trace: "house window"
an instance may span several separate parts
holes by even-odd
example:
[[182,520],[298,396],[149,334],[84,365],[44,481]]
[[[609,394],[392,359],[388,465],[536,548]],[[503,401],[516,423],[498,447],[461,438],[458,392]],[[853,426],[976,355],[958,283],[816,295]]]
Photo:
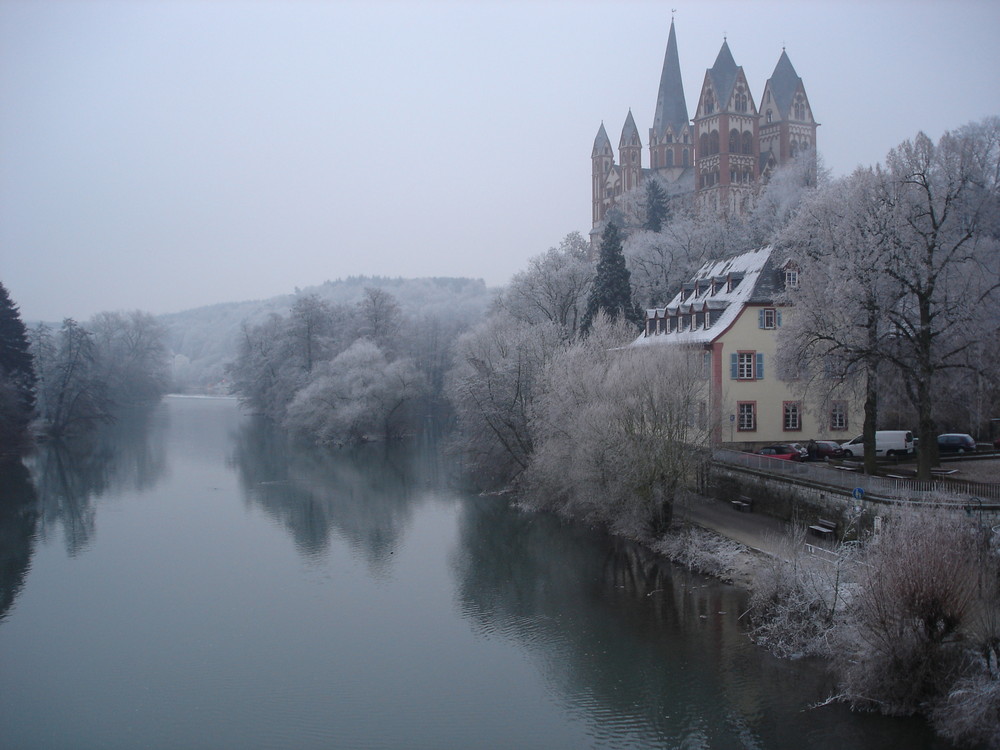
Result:
[[737,423],[737,430],[741,432],[756,431],[756,402],[738,402]]
[[846,401],[833,401],[830,413],[830,429],[836,431],[843,431],[848,429],[847,405]]
[[788,288],[797,288],[799,282],[797,269],[785,269],[785,286]]
[[779,310],[772,308],[765,308],[758,311],[758,324],[760,329],[774,329],[781,326],[781,314]]
[[708,351],[703,352],[702,365],[702,377],[706,379],[710,378],[711,368],[711,353]]
[[783,403],[783,431],[799,431],[802,429],[801,424],[801,403],[797,401],[787,401]]
[[763,353],[751,351],[746,351],[731,354],[731,379],[738,380],[762,380],[764,377],[764,357]]

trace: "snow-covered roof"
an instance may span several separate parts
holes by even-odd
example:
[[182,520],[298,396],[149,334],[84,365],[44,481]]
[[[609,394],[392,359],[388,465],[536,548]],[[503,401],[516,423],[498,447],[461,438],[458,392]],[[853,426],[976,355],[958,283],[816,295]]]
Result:
[[712,322],[706,319],[701,327],[651,335],[641,334],[631,346],[663,344],[698,344],[711,342],[731,325],[749,302],[770,302],[778,290],[775,285],[774,268],[771,263],[772,247],[768,246],[722,260],[706,262],[665,307],[648,309],[645,316],[664,318],[672,314],[723,310]]

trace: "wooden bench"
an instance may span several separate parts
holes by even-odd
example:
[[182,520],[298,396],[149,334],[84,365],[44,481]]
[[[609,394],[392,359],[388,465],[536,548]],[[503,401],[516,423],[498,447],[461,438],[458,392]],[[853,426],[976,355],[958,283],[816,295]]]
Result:
[[809,526],[809,532],[814,535],[824,539],[835,539],[838,525],[837,522],[819,518],[815,524]]
[[752,512],[752,500],[750,497],[741,495],[738,499],[732,500],[731,503],[734,509],[741,512]]

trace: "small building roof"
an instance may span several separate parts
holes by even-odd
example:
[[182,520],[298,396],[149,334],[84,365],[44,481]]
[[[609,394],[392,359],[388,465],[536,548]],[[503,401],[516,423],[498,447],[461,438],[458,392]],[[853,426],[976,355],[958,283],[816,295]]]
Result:
[[[723,311],[715,320],[701,327],[648,336],[642,333],[631,346],[666,344],[702,344],[712,342],[728,328],[748,304],[772,304],[783,289],[783,276],[772,260],[773,250],[771,245],[724,259],[705,263],[688,283],[682,284],[682,289],[665,307],[646,310],[647,317],[663,317],[667,314],[679,312],[687,314],[693,306],[695,311],[706,309]],[[730,279],[739,280],[733,287],[721,281]],[[698,294],[693,293],[697,284]]]

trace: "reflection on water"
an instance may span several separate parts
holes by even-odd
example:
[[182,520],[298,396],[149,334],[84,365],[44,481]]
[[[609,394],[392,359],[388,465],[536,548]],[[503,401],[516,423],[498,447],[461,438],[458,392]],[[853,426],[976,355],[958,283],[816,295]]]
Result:
[[450,469],[431,439],[341,451],[297,445],[267,423],[240,415],[233,401],[169,398],[159,409],[113,426],[88,444],[41,450],[27,469],[14,467],[0,482],[0,745],[21,748],[429,748],[811,748],[938,748],[921,723],[850,714],[843,706],[808,709],[830,689],[822,664],[773,660],[749,643],[739,624],[746,593],[662,562],[638,547],[550,517],[520,513],[501,498],[470,497],[449,489]]
[[399,443],[365,445],[350,449],[330,449],[308,445],[295,440],[264,419],[252,417],[242,425],[235,436],[232,463],[236,468],[247,501],[260,507],[290,532],[300,553],[307,558],[322,559],[335,533],[365,558],[372,572],[383,571],[426,493],[440,480],[440,457],[428,439]]
[[0,622],[2,622],[22,587],[29,567],[34,545],[37,522],[37,497],[27,468],[18,460],[0,462]]
[[123,410],[113,423],[101,426],[93,432],[70,441],[49,442],[39,446],[29,463],[40,500],[40,537],[47,538],[57,527],[62,529],[67,550],[74,556],[87,547],[94,533],[95,515],[94,500],[102,495],[129,490],[139,491],[152,487],[162,476],[167,465],[163,439],[167,411],[155,406]]
[[462,508],[459,546],[452,558],[461,612],[484,637],[510,640],[529,653],[568,708],[589,726],[588,734],[596,746],[715,748],[762,747],[775,748],[944,747],[931,739],[923,722],[855,715],[839,704],[810,710],[808,705],[822,701],[834,687],[821,662],[776,660],[749,643],[738,621],[747,606],[747,592],[680,568],[627,541],[610,538],[549,516],[518,513],[497,500],[469,500]]

